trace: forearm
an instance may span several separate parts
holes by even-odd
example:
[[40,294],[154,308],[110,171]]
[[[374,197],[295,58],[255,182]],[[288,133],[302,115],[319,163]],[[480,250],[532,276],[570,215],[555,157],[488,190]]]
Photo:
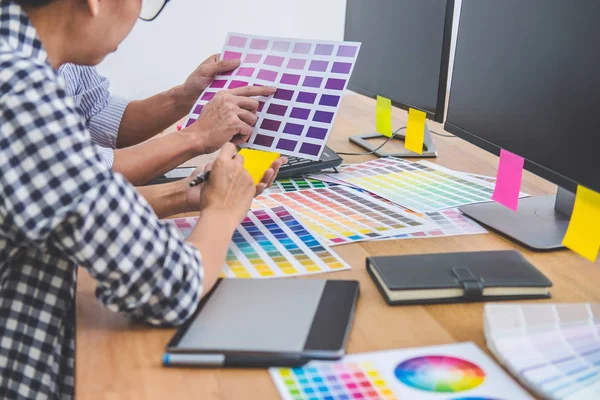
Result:
[[127,106],[123,115],[119,128],[117,140],[117,148],[129,147],[143,142],[168,128],[186,115],[189,111],[196,99],[192,99],[185,94],[181,86],[178,86],[174,88],[143,100],[131,101]]
[[206,209],[201,215],[194,229],[187,240],[199,249],[204,267],[203,286],[202,294],[204,295],[208,293],[215,283],[225,263],[228,247],[238,222],[229,214],[225,214],[222,212],[212,212]]
[[176,214],[188,212],[190,211],[186,201],[188,187],[187,189],[181,181],[163,184],[148,186],[137,187],[138,192],[146,199],[153,209],[158,218],[164,218]]
[[121,173],[134,185],[142,185],[155,177],[160,175],[178,166],[197,155],[201,153],[200,144],[184,131],[180,131],[164,135],[134,146],[123,149],[119,149],[115,150],[114,155],[113,171]]

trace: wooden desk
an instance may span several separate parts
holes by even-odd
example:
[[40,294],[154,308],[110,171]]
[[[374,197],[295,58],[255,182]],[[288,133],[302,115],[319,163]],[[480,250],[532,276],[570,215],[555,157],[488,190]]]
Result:
[[[391,307],[387,306],[365,270],[364,261],[368,255],[385,255],[487,250],[517,249],[553,281],[552,293],[554,302],[575,302],[600,301],[600,262],[593,264],[567,250],[544,253],[532,253],[495,233],[481,235],[359,243],[334,248],[353,268],[349,271],[317,276],[321,278],[360,280],[361,292],[354,326],[349,341],[348,352],[353,353],[410,347],[445,344],[462,341],[472,341],[486,350],[482,329],[482,304],[469,304]],[[166,369],[161,366],[162,351],[175,330],[169,329],[156,329],[133,324],[122,316],[109,313],[94,298],[94,281],[81,270],[77,298],[77,371],[76,378],[78,399],[222,399],[277,399],[278,394],[267,372],[263,370],[228,370]],[[374,101],[360,95],[348,95],[344,100],[329,145],[336,151],[359,152],[360,150],[347,141],[348,136],[374,131]],[[458,138],[433,137],[440,151],[436,162],[449,168],[481,174],[495,175],[497,158]],[[524,190],[535,195],[552,193],[556,187],[527,172],[524,177]],[[394,126],[404,126],[406,119],[406,112],[395,109],[394,114]],[[368,161],[369,156],[347,157],[348,162]],[[440,124],[432,123],[429,128],[437,132],[444,132]]]

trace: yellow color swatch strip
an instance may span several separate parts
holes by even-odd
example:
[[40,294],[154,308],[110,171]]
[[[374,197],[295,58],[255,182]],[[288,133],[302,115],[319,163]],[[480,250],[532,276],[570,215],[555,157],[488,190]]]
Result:
[[405,148],[418,154],[422,154],[423,148],[425,125],[426,117],[426,113],[409,107],[408,121],[406,131]]
[[388,137],[392,137],[393,132],[392,127],[392,123],[391,119],[392,107],[391,100],[381,96],[377,96],[376,111],[376,128],[377,132],[384,136]]
[[578,186],[577,190],[575,203],[569,226],[563,241],[563,244],[570,249],[591,261],[595,263],[600,247],[600,194],[593,191],[582,186]]
[[244,148],[240,150],[239,154],[244,157],[244,167],[252,177],[256,186],[262,179],[266,171],[270,168],[273,163],[280,155],[277,153],[263,151]]

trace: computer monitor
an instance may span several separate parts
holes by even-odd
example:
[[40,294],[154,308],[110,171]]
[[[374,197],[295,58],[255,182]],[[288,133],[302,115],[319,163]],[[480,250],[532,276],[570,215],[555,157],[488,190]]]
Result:
[[567,227],[577,184],[600,192],[600,47],[598,43],[600,36],[600,2],[596,0],[579,0],[575,2],[559,0],[463,0],[458,32],[445,130],[497,155],[502,148],[525,158],[525,168],[559,186],[558,195],[521,199],[517,213],[492,202],[460,208],[468,215],[532,248],[547,249],[560,247]]
[[[361,49],[348,88],[356,92],[370,97],[383,96],[392,100],[392,104],[403,109],[413,108],[425,112],[428,118],[438,122],[443,122],[446,95],[448,68],[454,6],[454,0],[347,0],[345,31],[345,40],[362,42]],[[430,136],[427,132],[423,156],[407,150],[400,153],[386,154],[404,157],[435,157],[436,153]],[[378,134],[353,137],[351,141],[372,151],[373,146],[365,141],[369,138],[382,137]]]

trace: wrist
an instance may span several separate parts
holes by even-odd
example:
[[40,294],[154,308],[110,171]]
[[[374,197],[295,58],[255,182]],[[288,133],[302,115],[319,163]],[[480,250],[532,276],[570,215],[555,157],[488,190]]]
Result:
[[190,111],[192,107],[197,99],[197,97],[191,95],[186,90],[184,85],[179,85],[172,88],[169,92],[175,106],[175,110],[178,116],[178,119],[185,117]]
[[239,218],[229,210],[216,206],[212,207],[207,207],[202,210],[202,216],[207,219],[215,221],[219,221],[220,226],[229,231],[233,232],[237,227],[240,223]]

